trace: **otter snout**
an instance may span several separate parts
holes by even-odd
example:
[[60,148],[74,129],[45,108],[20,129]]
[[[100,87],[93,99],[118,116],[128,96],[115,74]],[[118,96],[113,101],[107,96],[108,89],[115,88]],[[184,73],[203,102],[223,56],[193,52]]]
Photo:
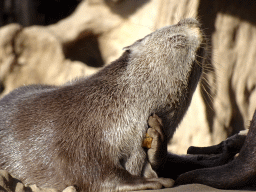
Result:
[[195,27],[199,28],[200,26],[200,24],[196,19],[192,18],[185,18],[187,19],[180,20],[177,25],[179,26],[186,25],[190,27]]
[[185,26],[189,28],[191,33],[190,34],[196,37],[199,41],[201,44],[203,41],[203,34],[201,29],[201,25],[196,19],[192,18],[186,18],[188,19],[184,19],[180,21],[177,25],[180,26]]

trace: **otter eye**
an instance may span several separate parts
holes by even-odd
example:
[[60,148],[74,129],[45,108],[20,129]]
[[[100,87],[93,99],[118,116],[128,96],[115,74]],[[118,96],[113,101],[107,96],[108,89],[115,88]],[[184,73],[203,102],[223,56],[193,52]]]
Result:
[[173,36],[169,38],[171,43],[172,44],[174,48],[184,48],[186,44],[186,37],[183,35],[177,35]]

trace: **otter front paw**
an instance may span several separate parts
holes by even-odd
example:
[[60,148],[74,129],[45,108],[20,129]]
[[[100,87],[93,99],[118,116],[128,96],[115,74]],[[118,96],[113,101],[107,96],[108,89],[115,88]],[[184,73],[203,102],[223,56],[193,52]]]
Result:
[[148,123],[150,127],[147,132],[147,134],[151,139],[152,137],[152,142],[150,148],[149,148],[147,153],[148,155],[148,159],[153,169],[156,170],[162,165],[166,158],[167,154],[167,143],[165,135],[162,129],[163,126],[162,121],[158,116],[154,114],[154,115],[149,117]]
[[[153,138],[154,136],[155,140],[159,140],[158,137],[161,137],[163,140],[162,127],[162,121],[158,116],[154,114],[154,115],[149,117],[148,123],[150,128],[149,128],[143,141],[142,146],[144,148],[150,149],[152,144]],[[157,144],[155,142],[153,143]]]

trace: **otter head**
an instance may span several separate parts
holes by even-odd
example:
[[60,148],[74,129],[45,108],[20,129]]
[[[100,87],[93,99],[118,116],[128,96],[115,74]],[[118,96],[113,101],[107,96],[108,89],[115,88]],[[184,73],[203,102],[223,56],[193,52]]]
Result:
[[[206,41],[200,28],[198,20],[191,18],[181,20],[178,24],[161,28],[141,39],[136,42],[130,46],[123,48],[129,51],[132,56],[131,58],[134,60],[137,65],[147,65],[154,71],[162,76],[166,75],[166,77],[169,77],[169,84],[172,84],[176,87],[180,87],[176,84],[180,82],[186,86],[190,86],[187,84],[193,84],[193,89],[195,88],[200,77],[202,72],[203,63],[204,63],[203,59],[205,56]],[[191,78],[192,72],[197,73]]]
[[[171,123],[175,128],[183,117],[191,101],[192,96],[201,76],[202,72],[205,55],[206,45],[207,44],[201,29],[199,23],[196,19],[188,18],[190,19],[185,19],[174,25],[161,28],[141,39],[137,41],[132,45],[125,48],[131,56],[130,58],[135,66],[136,70],[132,70],[137,72],[141,70],[141,76],[145,77],[143,82],[152,82],[150,86],[150,91],[156,95],[155,108],[154,112],[162,118],[164,118],[165,114],[172,114],[165,119],[170,119],[169,124]],[[162,97],[158,97],[161,93]],[[161,102],[159,98],[162,98]],[[144,76],[142,75],[144,71]]]
[[[144,61],[140,63],[151,65],[156,65],[158,64],[170,66],[173,72],[172,76],[175,75],[175,71],[183,71],[181,70],[191,66],[195,60],[199,63],[202,63],[201,57],[204,58],[204,50],[203,48],[205,44],[202,32],[201,31],[199,22],[196,19],[191,18],[187,19],[181,20],[178,24],[161,28],[139,40],[138,40],[133,44],[123,49],[129,50],[132,55],[132,58],[136,58],[137,61],[142,60]],[[195,56],[201,56],[200,59]],[[174,69],[177,67],[177,70]]]

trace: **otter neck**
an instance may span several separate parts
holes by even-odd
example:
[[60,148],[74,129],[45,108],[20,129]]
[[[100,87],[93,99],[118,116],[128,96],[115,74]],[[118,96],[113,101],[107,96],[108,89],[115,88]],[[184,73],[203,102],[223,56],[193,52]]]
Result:
[[[186,99],[189,92],[188,87],[188,83],[189,77],[191,73],[191,66],[187,66],[187,69],[181,66],[176,66],[173,69],[173,64],[169,64],[162,62],[145,64],[141,64],[139,60],[133,59],[127,67],[123,74],[120,78],[121,84],[126,86],[127,93],[125,97],[126,102],[131,102],[126,105],[132,107],[129,109],[137,112],[134,114],[138,116],[142,114],[148,116],[154,113],[162,113],[169,112],[173,109],[175,112],[179,113],[179,105],[185,102],[182,100]],[[179,70],[182,70],[180,74]],[[177,68],[182,67],[182,69]],[[143,119],[144,117],[140,117]]]

